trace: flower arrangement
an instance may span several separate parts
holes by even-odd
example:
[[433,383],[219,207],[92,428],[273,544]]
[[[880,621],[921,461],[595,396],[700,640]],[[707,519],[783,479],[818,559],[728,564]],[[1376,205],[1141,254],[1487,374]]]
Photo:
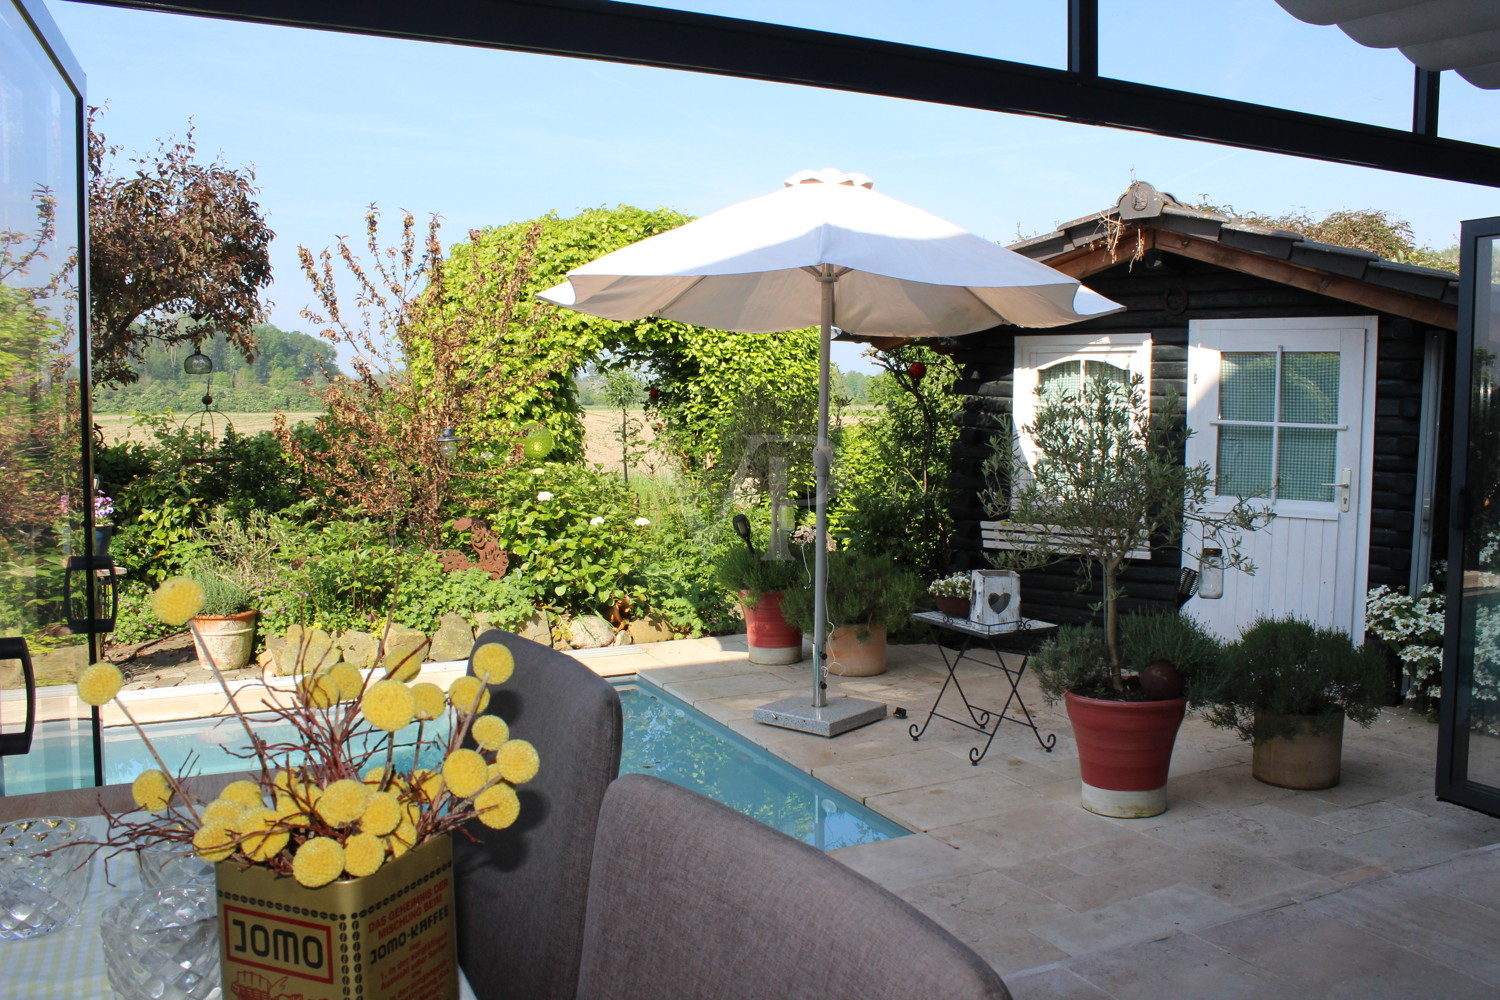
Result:
[[[142,737],[160,767],[143,772],[133,781],[133,799],[150,818],[111,814],[108,846],[126,850],[163,842],[188,846],[205,861],[263,866],[314,889],[339,879],[365,877],[416,847],[473,819],[498,830],[514,823],[521,807],[515,788],[537,775],[540,758],[530,742],[511,738],[506,721],[487,712],[490,685],[506,682],[515,667],[510,651],[489,642],[475,649],[471,662],[474,675],[456,679],[445,692],[434,683],[417,681],[420,664],[412,657],[364,673],[346,664],[299,666],[293,694],[269,690],[275,716],[296,728],[296,741],[271,744],[258,736],[236,704],[216,664],[213,670],[249,740],[259,770],[252,779],[232,782],[213,800],[202,804],[189,793],[183,773],[173,774],[118,696],[124,680],[117,666],[98,662],[85,669],[76,683],[80,699],[97,707],[113,700]],[[203,604],[202,587],[189,577],[165,580],[151,598],[156,615],[171,626],[189,622]],[[413,763],[404,772],[394,765],[397,748],[413,750]],[[421,750],[442,753],[440,765],[424,768],[418,764]],[[415,721],[415,738],[400,736]],[[477,750],[462,746],[471,736]]]
[[973,588],[971,576],[968,572],[959,572],[933,581],[928,588],[928,593],[934,596],[961,598],[968,598],[972,596]]
[[96,525],[106,524],[115,511],[114,500],[102,492],[96,492],[93,500],[94,520]]
[[1387,644],[1403,662],[1412,682],[1412,693],[1416,698],[1439,698],[1445,615],[1443,594],[1435,591],[1429,582],[1414,597],[1402,589],[1392,590],[1381,584],[1367,593],[1366,628]]

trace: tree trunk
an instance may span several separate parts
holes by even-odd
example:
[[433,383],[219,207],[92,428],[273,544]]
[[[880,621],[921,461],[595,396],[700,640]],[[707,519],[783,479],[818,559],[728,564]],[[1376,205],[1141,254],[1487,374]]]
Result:
[[1116,691],[1123,691],[1123,668],[1119,637],[1119,615],[1116,586],[1116,581],[1119,570],[1119,560],[1111,560],[1101,563],[1104,594],[1105,632],[1108,657],[1110,682]]

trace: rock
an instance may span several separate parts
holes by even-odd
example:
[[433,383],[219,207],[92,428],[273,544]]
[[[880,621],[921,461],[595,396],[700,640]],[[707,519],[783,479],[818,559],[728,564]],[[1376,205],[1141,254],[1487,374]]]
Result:
[[288,629],[284,644],[276,653],[279,672],[283,675],[315,671],[333,663],[339,658],[332,635],[323,629],[292,625]]
[[674,640],[678,637],[662,616],[653,614],[641,619],[631,621],[628,625],[628,633],[635,643],[643,643]]
[[408,627],[392,624],[385,639],[385,652],[382,664],[388,675],[394,675],[403,680],[415,675],[429,648],[429,641],[425,633]]
[[634,644],[634,640],[631,634],[627,629],[616,632],[609,646],[626,646]]
[[472,628],[464,617],[456,613],[450,612],[440,617],[438,629],[431,642],[428,658],[434,661],[443,662],[466,660],[472,651],[475,637]]
[[553,642],[552,634],[547,615],[544,611],[536,610],[518,629],[517,634],[522,637],[546,646],[551,646]]
[[601,617],[592,615],[582,615],[573,619],[568,628],[568,638],[572,648],[596,648],[610,645],[614,638],[614,630],[608,621]]
[[367,669],[374,664],[379,648],[379,636],[360,630],[348,629],[339,634],[338,643],[344,661],[360,669]]

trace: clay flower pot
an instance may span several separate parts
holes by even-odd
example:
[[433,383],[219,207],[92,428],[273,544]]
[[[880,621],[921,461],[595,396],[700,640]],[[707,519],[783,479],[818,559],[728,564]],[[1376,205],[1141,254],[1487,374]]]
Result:
[[1297,724],[1297,732],[1293,736],[1254,741],[1252,745],[1252,775],[1256,780],[1278,787],[1307,790],[1332,788],[1339,783],[1341,771],[1341,751],[1344,715],[1340,711],[1333,722],[1325,722],[1324,716],[1290,716]]
[[858,626],[846,625],[835,629],[827,638],[827,668],[829,673],[842,676],[870,676],[884,673],[886,669],[887,629],[883,626]]
[[1082,807],[1101,815],[1122,818],[1143,818],[1158,815],[1167,809],[1166,787],[1175,737],[1185,713],[1186,698],[1133,702],[1088,698],[1066,692],[1066,707],[1078,747],[1082,782]]
[[741,591],[742,609],[746,623],[750,662],[769,665],[797,663],[803,658],[802,633],[787,623],[782,610],[783,595],[779,592],[764,592],[753,608],[746,602],[749,592]]

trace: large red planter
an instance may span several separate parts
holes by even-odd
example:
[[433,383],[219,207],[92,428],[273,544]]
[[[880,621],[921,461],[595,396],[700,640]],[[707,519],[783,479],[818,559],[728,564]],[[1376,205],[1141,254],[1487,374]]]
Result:
[[799,662],[803,657],[801,632],[787,623],[782,611],[782,594],[778,592],[763,593],[753,608],[743,601],[750,595],[742,590],[742,609],[746,623],[750,662],[762,664],[787,664]]
[[1078,747],[1082,782],[1082,806],[1092,812],[1120,818],[1142,818],[1160,814],[1167,809],[1166,788],[1173,746],[1187,706],[1184,698],[1155,701],[1131,702],[1088,698],[1066,693],[1066,707]]

